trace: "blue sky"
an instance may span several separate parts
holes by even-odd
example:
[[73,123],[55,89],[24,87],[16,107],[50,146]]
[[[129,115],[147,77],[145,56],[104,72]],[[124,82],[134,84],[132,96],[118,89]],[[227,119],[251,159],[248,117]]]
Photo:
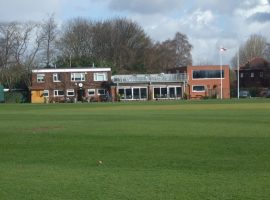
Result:
[[270,0],[177,0],[102,0],[48,0],[44,1],[30,0],[0,0],[0,21],[11,21],[42,20],[49,14],[54,13],[59,24],[74,17],[83,17],[95,20],[99,20],[122,16],[135,21],[143,27],[147,34],[156,41],[163,41],[174,36],[177,31],[185,33],[194,47],[192,52],[194,64],[219,64],[218,46],[223,46],[229,49],[223,55],[224,64],[230,64],[231,57],[235,54],[237,45],[242,43],[247,39],[250,34],[260,34],[266,37],[270,43],[269,31],[270,27]]

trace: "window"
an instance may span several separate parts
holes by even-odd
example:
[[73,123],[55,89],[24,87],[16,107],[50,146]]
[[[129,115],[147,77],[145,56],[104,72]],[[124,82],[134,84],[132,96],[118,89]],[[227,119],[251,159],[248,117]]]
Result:
[[88,89],[88,95],[90,96],[94,96],[95,94],[95,89]]
[[62,90],[54,90],[54,96],[64,96],[64,91]]
[[71,81],[85,81],[85,73],[71,73]]
[[243,78],[244,77],[244,73],[240,73],[240,78]]
[[205,90],[205,86],[201,85],[195,85],[197,86],[193,86],[192,89],[193,92],[204,92]]
[[119,94],[121,99],[135,100],[140,99],[147,99],[147,88],[121,88],[119,89],[118,90],[118,94]]
[[60,74],[56,73],[54,73],[53,76],[53,82],[60,82]]
[[45,82],[45,74],[37,74],[37,81],[38,83],[42,83]]
[[94,73],[94,81],[107,81],[108,79],[107,73]]
[[260,77],[263,78],[263,72],[260,72]]
[[49,97],[49,90],[44,90],[43,95],[45,97]]
[[254,78],[254,72],[251,72],[251,76],[250,74],[251,78]]
[[154,88],[154,98],[167,98],[168,94],[167,87],[163,87],[159,88]]
[[[193,73],[193,79],[214,79],[221,78],[221,71],[219,70],[194,70]],[[222,78],[224,78],[224,70],[222,70]]]
[[74,94],[74,89],[68,89],[67,92],[67,96],[74,96],[75,92]]
[[106,93],[105,89],[98,89],[97,93],[98,91],[98,95],[105,95]]

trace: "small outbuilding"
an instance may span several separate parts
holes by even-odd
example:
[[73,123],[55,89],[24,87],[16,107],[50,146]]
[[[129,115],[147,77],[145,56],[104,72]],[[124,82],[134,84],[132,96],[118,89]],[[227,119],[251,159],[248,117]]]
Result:
[[4,89],[3,85],[0,84],[0,103],[3,103],[5,100],[4,93]]

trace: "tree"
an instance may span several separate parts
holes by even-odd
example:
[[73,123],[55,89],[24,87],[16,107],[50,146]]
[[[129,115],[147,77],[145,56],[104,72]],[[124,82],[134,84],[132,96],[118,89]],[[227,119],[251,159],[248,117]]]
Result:
[[150,54],[152,56],[148,56],[148,69],[146,69],[150,72],[158,72],[165,71],[170,68],[186,66],[192,64],[192,58],[191,54],[192,46],[189,42],[187,36],[178,32],[177,31],[174,38],[173,39],[169,39],[161,43],[157,43],[152,46],[152,51],[151,49]]
[[[247,41],[239,48],[239,61],[240,65],[242,65],[246,63],[252,59],[256,57],[266,57],[267,42],[266,38],[260,35],[254,34],[255,35],[251,35]],[[237,66],[237,62],[238,56],[237,54],[233,57],[232,62],[233,67],[235,67]]]
[[41,56],[43,61],[45,65],[45,67],[52,67],[54,59],[54,55],[56,52],[56,42],[58,31],[57,27],[57,23],[56,23],[53,15],[51,15],[45,20],[41,23],[41,32],[42,30],[41,39],[41,45],[40,47],[42,51],[42,55]]

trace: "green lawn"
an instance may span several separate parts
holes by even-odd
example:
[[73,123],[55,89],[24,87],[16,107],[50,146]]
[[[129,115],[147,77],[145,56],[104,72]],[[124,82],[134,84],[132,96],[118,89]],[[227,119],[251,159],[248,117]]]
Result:
[[173,199],[182,200],[239,200],[270,200],[270,100],[232,100],[230,101],[191,101],[130,103],[69,104],[33,105],[29,104],[13,105],[4,104],[0,105],[0,200],[73,200],[77,199],[94,200],[169,200]]

